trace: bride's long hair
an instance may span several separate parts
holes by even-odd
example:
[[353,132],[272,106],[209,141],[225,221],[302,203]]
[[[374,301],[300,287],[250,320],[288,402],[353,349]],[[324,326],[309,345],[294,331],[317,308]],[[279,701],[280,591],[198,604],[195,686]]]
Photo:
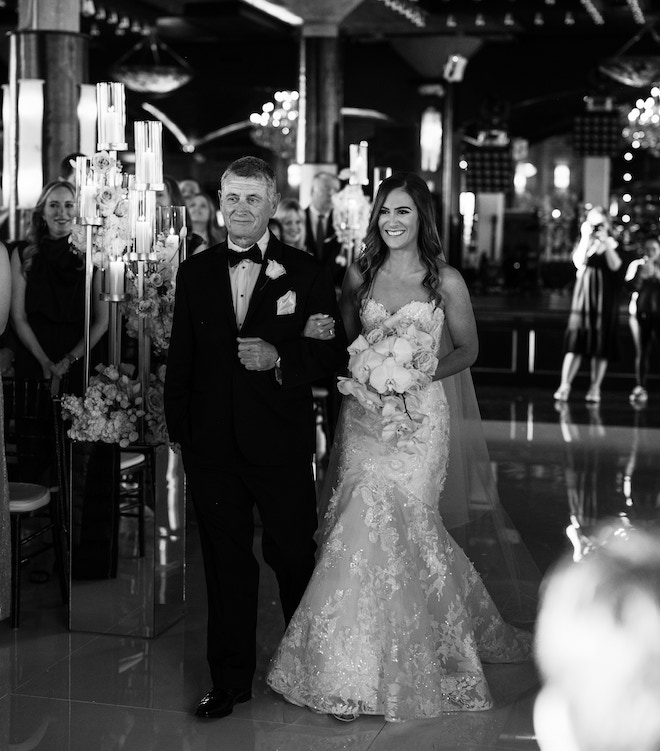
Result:
[[419,259],[427,271],[421,284],[429,291],[430,299],[438,303],[442,300],[438,290],[439,282],[438,261],[444,259],[437,227],[435,210],[431,194],[425,181],[415,173],[405,172],[396,172],[381,183],[376,196],[365,237],[364,249],[357,261],[362,278],[362,283],[357,291],[358,301],[362,301],[368,294],[375,276],[387,257],[388,248],[381,236],[378,223],[381,210],[389,194],[398,187],[405,190],[411,197],[417,209],[419,218],[418,247]]

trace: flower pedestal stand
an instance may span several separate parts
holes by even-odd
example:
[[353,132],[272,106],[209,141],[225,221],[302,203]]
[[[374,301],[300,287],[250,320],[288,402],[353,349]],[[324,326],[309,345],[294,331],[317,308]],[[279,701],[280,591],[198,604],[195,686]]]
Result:
[[[182,459],[166,445],[133,445],[123,450],[116,444],[91,443],[69,441],[70,454],[71,576],[69,607],[70,630],[140,637],[155,637],[184,615],[185,493]],[[141,501],[138,514],[122,514],[122,483],[136,480]],[[121,463],[126,452],[143,455],[140,473],[122,480]],[[144,522],[143,541],[144,555],[140,554],[140,523]]]

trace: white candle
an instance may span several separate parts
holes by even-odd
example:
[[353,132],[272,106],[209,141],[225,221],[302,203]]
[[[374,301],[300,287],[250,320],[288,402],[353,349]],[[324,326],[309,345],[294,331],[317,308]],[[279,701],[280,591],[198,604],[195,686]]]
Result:
[[358,183],[364,185],[368,184],[368,145],[366,141],[361,141],[359,145],[359,154],[358,179]]
[[123,125],[119,113],[109,109],[104,115],[105,138],[107,143],[111,145],[123,143]]
[[170,233],[167,237],[165,241],[165,245],[167,249],[173,250],[178,248],[180,240],[179,235],[175,234],[173,228],[170,228]]
[[135,246],[138,257],[146,260],[150,249],[151,241],[151,234],[149,224],[145,221],[136,221],[136,239]]
[[357,144],[349,144],[349,169],[352,176],[357,174],[357,170],[359,155],[359,148]]
[[109,286],[108,290],[111,295],[124,295],[124,274],[125,266],[123,261],[111,261],[109,264]]
[[97,216],[96,193],[96,187],[92,184],[87,185],[82,185],[80,193],[80,215],[87,218],[93,218]]
[[155,183],[155,171],[156,165],[154,152],[147,151],[142,154],[142,162],[143,182],[149,184]]

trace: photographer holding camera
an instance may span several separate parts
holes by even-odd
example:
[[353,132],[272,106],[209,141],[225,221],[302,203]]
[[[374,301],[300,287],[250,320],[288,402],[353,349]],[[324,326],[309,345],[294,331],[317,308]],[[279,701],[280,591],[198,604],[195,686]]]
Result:
[[609,217],[603,207],[595,207],[589,210],[580,230],[580,238],[573,253],[572,259],[577,270],[568,325],[564,337],[564,356],[561,373],[561,383],[554,395],[555,400],[564,402],[569,399],[572,382],[580,367],[583,356],[590,358],[590,386],[585,397],[586,402],[597,404],[601,401],[600,389],[609,361],[617,356],[617,333],[619,309],[619,295],[622,284],[622,260],[617,250],[618,242],[613,235]]

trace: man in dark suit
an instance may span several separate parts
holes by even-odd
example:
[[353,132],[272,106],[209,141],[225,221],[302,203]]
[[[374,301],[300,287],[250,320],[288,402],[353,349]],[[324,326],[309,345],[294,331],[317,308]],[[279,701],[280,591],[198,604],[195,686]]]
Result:
[[[306,253],[283,244],[266,229],[279,201],[272,169],[260,159],[245,156],[229,165],[221,178],[220,203],[229,239],[183,262],[178,273],[174,316],[165,387],[165,411],[170,439],[181,446],[188,485],[197,517],[205,570],[208,604],[207,654],[213,686],[195,710],[199,717],[222,717],[231,714],[234,704],[249,700],[256,663],[256,628],[259,569],[253,554],[253,503],[258,507],[263,526],[263,557],[276,573],[285,622],[292,618],[314,567],[316,511],[312,464],[315,437],[311,382],[340,368],[345,361],[346,339],[333,287],[325,269]],[[302,333],[310,314],[327,313],[324,325],[332,340],[305,338]]]
[[339,191],[340,183],[336,175],[328,172],[319,172],[313,178],[310,197],[310,204],[305,210],[306,232],[306,247],[309,253],[318,259],[323,266],[327,268],[331,275],[336,288],[340,290],[346,270],[346,265],[343,259],[341,246],[334,229],[333,222],[332,197]]

